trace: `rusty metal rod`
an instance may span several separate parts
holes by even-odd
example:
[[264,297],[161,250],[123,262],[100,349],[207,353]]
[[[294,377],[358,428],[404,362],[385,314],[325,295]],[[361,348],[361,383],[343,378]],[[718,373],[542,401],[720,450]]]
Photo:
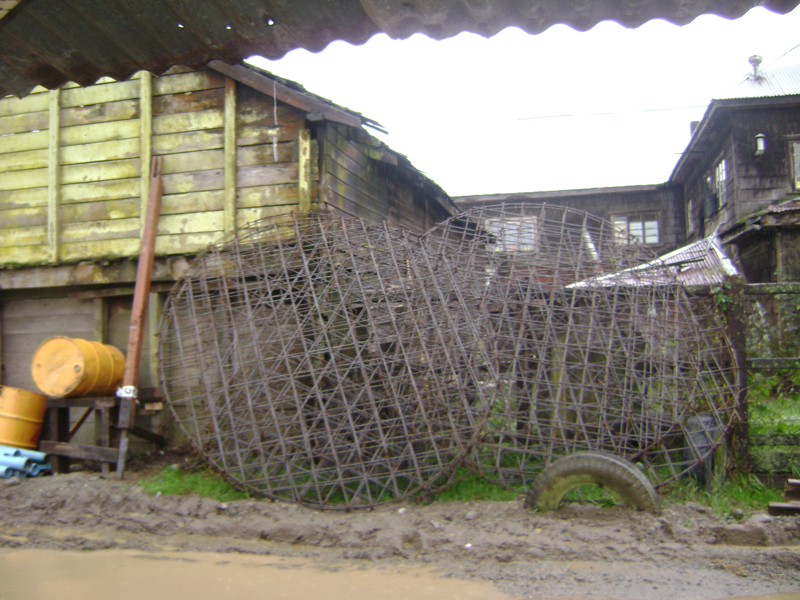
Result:
[[159,155],[152,159],[148,202],[142,234],[130,326],[122,388],[117,392],[121,399],[118,423],[120,430],[120,443],[116,474],[118,479],[123,479],[128,442],[128,429],[134,426],[136,410],[136,402],[143,335],[143,327],[150,289],[155,251],[155,246],[163,186],[162,179],[163,159]]

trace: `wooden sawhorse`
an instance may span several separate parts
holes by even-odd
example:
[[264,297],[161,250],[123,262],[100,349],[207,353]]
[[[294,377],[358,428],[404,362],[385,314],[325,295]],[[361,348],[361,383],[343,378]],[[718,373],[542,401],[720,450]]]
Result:
[[[117,423],[120,401],[118,397],[99,397],[95,398],[48,398],[42,436],[38,449],[50,455],[53,471],[57,473],[68,473],[71,459],[100,462],[102,473],[107,475],[110,471],[109,464],[114,464],[118,471],[124,470],[124,460],[120,461],[119,434]],[[99,445],[80,445],[71,443],[71,440],[93,411],[99,421]],[[153,443],[162,448],[166,446],[166,438],[141,427],[136,426],[128,429],[129,433]],[[84,412],[70,428],[70,409],[84,408]],[[125,473],[117,472],[118,478],[122,477]]]

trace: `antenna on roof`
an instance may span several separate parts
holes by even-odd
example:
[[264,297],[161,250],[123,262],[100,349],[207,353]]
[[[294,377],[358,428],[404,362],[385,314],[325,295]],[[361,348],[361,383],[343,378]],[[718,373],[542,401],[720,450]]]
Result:
[[758,55],[752,55],[748,60],[751,65],[752,65],[753,69],[753,73],[751,77],[756,80],[763,78],[758,71],[759,67],[762,62],[762,57]]

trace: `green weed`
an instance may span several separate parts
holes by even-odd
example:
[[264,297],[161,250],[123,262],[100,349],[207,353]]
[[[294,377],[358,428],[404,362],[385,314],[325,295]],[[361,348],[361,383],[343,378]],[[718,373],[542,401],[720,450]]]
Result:
[[216,500],[222,502],[248,498],[248,494],[238,491],[218,474],[210,470],[186,473],[177,468],[171,467],[166,467],[154,475],[140,481],[141,488],[154,495],[160,493],[164,495],[184,495],[193,493],[199,496]]
[[755,511],[764,510],[769,503],[781,501],[783,495],[780,490],[766,486],[753,475],[736,477],[726,482],[711,494],[703,490],[690,478],[682,479],[669,484],[659,490],[662,504],[682,504],[690,502],[711,508],[714,513],[720,515],[728,515],[737,508],[741,510],[747,515]]
[[434,496],[433,500],[437,502],[489,500],[496,501],[512,501],[524,493],[524,486],[520,484],[504,488],[494,484],[479,476],[472,473],[468,473],[464,470],[456,476],[462,476],[461,480],[444,491]]

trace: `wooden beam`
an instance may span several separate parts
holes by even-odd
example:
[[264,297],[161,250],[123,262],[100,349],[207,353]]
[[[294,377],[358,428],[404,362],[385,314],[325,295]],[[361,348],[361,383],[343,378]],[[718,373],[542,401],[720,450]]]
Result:
[[786,357],[782,358],[772,358],[750,359],[747,360],[747,364],[748,368],[765,370],[794,369],[800,369],[800,357]]
[[93,335],[94,341],[105,344],[107,339],[108,323],[107,298],[102,296],[100,297],[92,298],[93,310]]
[[60,187],[60,166],[59,162],[60,134],[60,89],[49,91],[48,157],[48,186],[47,235],[48,257],[50,262],[54,263],[58,261],[60,256],[59,245],[59,219]]
[[140,237],[143,232],[148,199],[150,180],[149,166],[152,161],[152,143],[153,121],[152,106],[153,90],[151,73],[147,71],[142,71],[140,82],[140,162],[141,166],[140,189]]
[[236,152],[236,80],[226,77],[225,82],[224,127],[224,196],[223,204],[224,210],[224,233],[232,233],[236,228],[236,183],[237,179]]
[[212,69],[280,101],[307,112],[319,113],[324,119],[353,127],[360,128],[362,124],[362,118],[335,106],[313,98],[309,94],[294,90],[252,69],[240,65],[230,66],[220,61],[212,61],[207,65]]
[[48,454],[76,459],[89,460],[112,463],[116,463],[119,453],[116,448],[72,444],[46,440],[40,442],[40,450]]
[[138,426],[135,426],[129,429],[130,434],[150,442],[156,445],[160,448],[165,448],[167,444],[166,439],[161,435]]
[[732,347],[736,368],[736,407],[738,419],[733,422],[733,443],[734,463],[739,473],[750,473],[749,434],[749,414],[748,399],[746,330],[744,296],[746,286],[741,275],[729,278],[730,284],[729,292],[731,300],[726,304],[726,315],[728,334]]
[[781,283],[770,283],[746,284],[744,288],[744,292],[749,295],[762,295],[785,294],[800,294],[800,283],[794,282],[783,282]]
[[299,213],[310,212],[311,208],[312,182],[312,160],[310,131],[307,129],[302,129],[299,133],[298,184],[299,186]]

